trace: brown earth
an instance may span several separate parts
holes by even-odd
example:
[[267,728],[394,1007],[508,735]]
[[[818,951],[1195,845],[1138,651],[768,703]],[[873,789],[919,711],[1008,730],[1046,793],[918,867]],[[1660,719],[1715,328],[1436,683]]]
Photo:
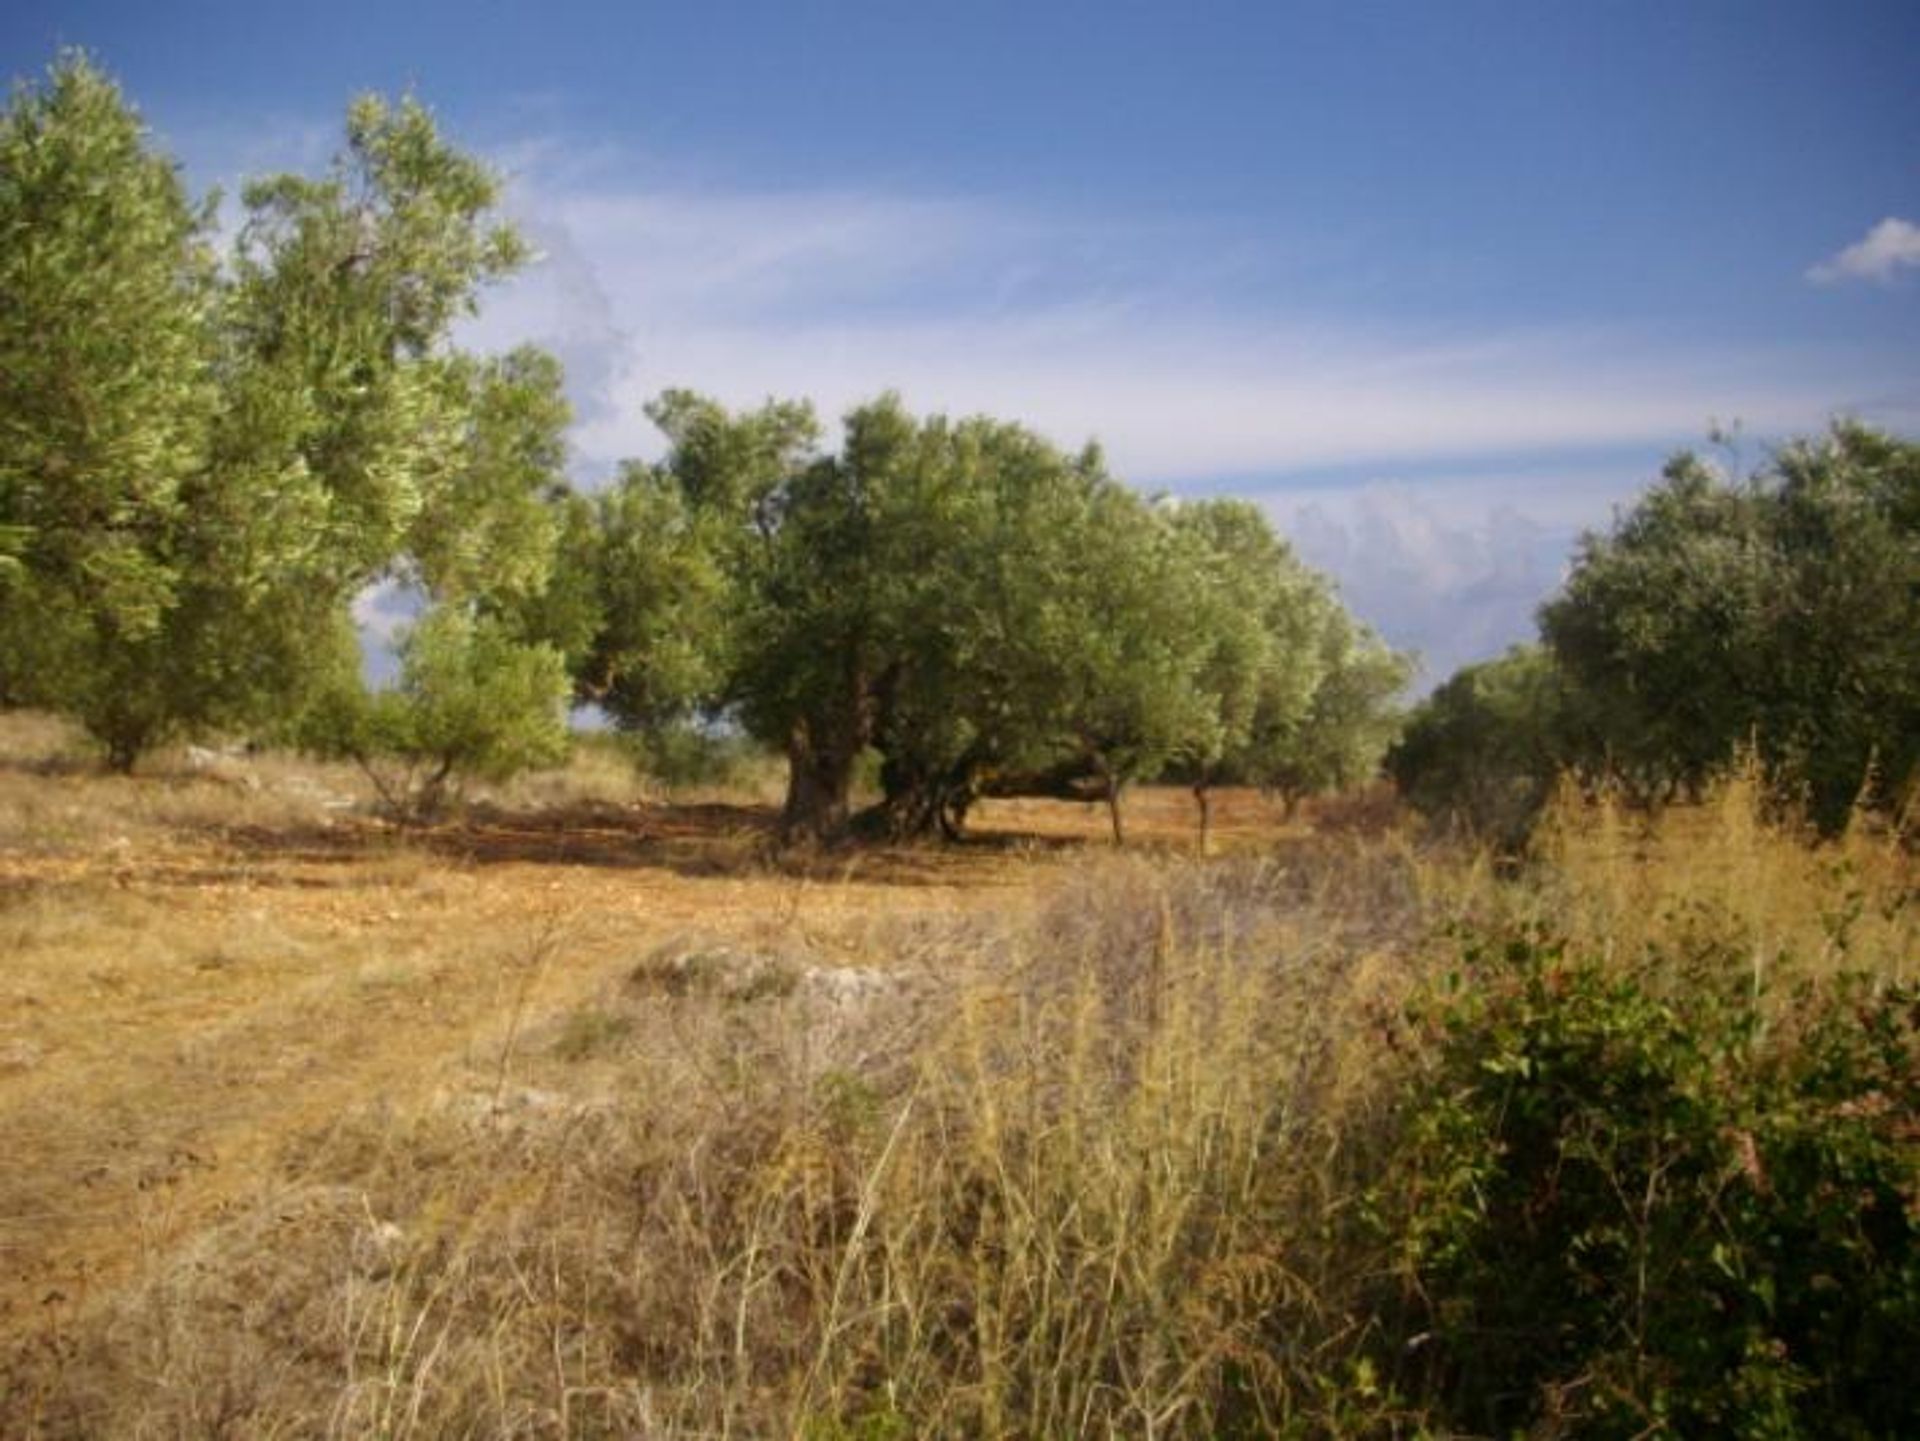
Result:
[[[0,1339],[16,1344],[58,1334],[184,1253],[223,1218],[300,1189],[304,1157],[323,1154],[327,1132],[351,1111],[412,1105],[461,1076],[510,1084],[525,1034],[615,986],[640,958],[672,942],[800,949],[844,965],[886,965],[910,927],[933,918],[1020,908],[1062,855],[1106,843],[1103,809],[1019,800],[984,806],[969,845],[780,855],[771,848],[769,807],[606,799],[542,805],[483,804],[458,823],[401,833],[369,817],[351,776],[286,762],[222,759],[210,771],[176,768],[132,781],[100,777],[58,759],[56,738],[15,725],[0,756],[0,1266]],[[1143,846],[1193,847],[1192,799],[1180,792],[1145,790],[1130,803],[1130,831]],[[1222,848],[1254,843],[1279,828],[1278,810],[1250,794],[1227,794],[1216,804],[1215,837]]]

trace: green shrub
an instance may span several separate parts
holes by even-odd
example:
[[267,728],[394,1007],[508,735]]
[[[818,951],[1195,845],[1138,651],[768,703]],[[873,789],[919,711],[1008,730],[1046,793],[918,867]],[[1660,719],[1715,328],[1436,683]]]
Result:
[[450,605],[430,610],[400,641],[401,676],[396,689],[368,693],[350,662],[305,718],[299,739],[310,750],[351,758],[363,768],[389,811],[401,818],[433,818],[467,778],[501,782],[527,770],[560,763],[567,755],[566,705],[568,686],[562,657],[548,645],[523,643],[501,622]]
[[1462,668],[1415,709],[1384,765],[1409,804],[1433,821],[1512,850],[1523,846],[1571,755],[1566,737],[1572,725],[1564,680],[1550,657],[1537,646],[1517,646],[1499,659]]
[[1419,1019],[1434,1045],[1431,1073],[1408,1117],[1407,1142],[1391,1189],[1410,1300],[1398,1326],[1403,1389],[1432,1399],[1447,1423],[1495,1435],[1521,1428],[1626,1436],[1663,1432],[1757,1436],[1920,1434],[1920,1391],[1905,1373],[1920,1344],[1920,992],[1857,978],[1772,995],[1733,954],[1708,946],[1689,956],[1652,955],[1631,969],[1570,953],[1550,939],[1527,935],[1469,946],[1464,970]]

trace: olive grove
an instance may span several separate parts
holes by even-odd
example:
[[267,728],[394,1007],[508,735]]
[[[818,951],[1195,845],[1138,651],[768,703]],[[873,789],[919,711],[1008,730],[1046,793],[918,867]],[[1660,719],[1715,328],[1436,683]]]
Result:
[[[739,412],[687,391],[667,391],[648,409],[669,447],[587,491],[567,481],[569,414],[559,362],[538,350],[472,355],[455,344],[455,325],[530,254],[501,211],[499,178],[448,142],[420,103],[356,99],[328,169],[251,180],[225,239],[113,83],[79,55],[16,92],[0,124],[0,700],[73,715],[122,771],[166,741],[214,731],[278,737],[362,762],[401,812],[430,813],[464,775],[501,776],[564,752],[567,703],[596,705],[620,727],[659,739],[690,728],[746,734],[785,756],[787,836],[958,834],[982,796],[1040,792],[1104,803],[1121,840],[1127,787],[1163,775],[1192,787],[1205,828],[1215,785],[1251,783],[1296,796],[1365,779],[1388,739],[1407,664],[1354,619],[1249,503],[1147,497],[1112,476],[1097,446],[1068,452],[1015,423],[915,415],[889,394],[845,414],[834,447],[810,404],[786,400]],[[354,604],[383,584],[418,596],[421,615],[399,641],[399,684],[367,690]],[[879,801],[855,815],[854,780],[877,772]]]

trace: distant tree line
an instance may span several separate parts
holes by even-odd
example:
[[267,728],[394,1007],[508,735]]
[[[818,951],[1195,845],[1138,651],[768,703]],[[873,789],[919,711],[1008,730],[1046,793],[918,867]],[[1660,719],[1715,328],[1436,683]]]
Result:
[[[361,759],[399,805],[429,809],[463,775],[501,775],[563,754],[568,701],[594,701],[621,727],[658,735],[698,726],[738,726],[787,756],[787,833],[829,839],[857,826],[896,835],[959,831],[981,796],[1038,791],[1106,801],[1119,837],[1125,787],[1161,775],[1193,787],[1204,823],[1213,786],[1256,783],[1296,797],[1372,775],[1409,670],[1245,502],[1149,499],[1112,478],[1095,448],[1068,455],[1021,427],[988,419],[914,418],[891,396],[852,411],[834,453],[809,405],[777,401],[741,414],[680,391],[650,407],[671,448],[660,464],[629,462],[602,492],[578,494],[564,480],[566,409],[559,363],[532,348],[487,358],[456,349],[451,329],[528,251],[498,215],[498,180],[443,139],[421,105],[362,98],[349,109],[344,146],[326,173],[250,182],[230,245],[216,244],[211,201],[194,201],[113,84],[82,57],[68,56],[12,99],[0,128],[0,701],[74,715],[122,770],[170,738],[242,729]],[[410,585],[427,605],[401,642],[399,684],[371,694],[362,682],[353,604],[382,580]],[[861,817],[851,814],[854,776],[877,755],[881,801]]]
[[1842,827],[1857,804],[1892,807],[1909,795],[1920,760],[1920,445],[1844,421],[1824,435],[1787,443],[1750,476],[1723,474],[1697,455],[1683,454],[1609,532],[1584,536],[1565,586],[1540,612],[1541,642],[1456,674],[1418,708],[1388,762],[1405,793],[1421,808],[1510,838],[1523,832],[1561,771],[1605,775],[1649,804],[1694,793],[1743,746],[1751,746],[1776,783],[1801,796],[1814,823],[1829,833]]

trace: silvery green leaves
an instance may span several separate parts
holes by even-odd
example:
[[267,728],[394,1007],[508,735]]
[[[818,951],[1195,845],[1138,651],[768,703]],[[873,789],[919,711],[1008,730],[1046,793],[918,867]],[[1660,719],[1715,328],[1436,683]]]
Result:
[[123,769],[168,736],[215,727],[280,727],[339,676],[318,636],[336,632],[356,594],[383,576],[417,581],[435,598],[494,613],[528,606],[549,587],[557,534],[565,409],[556,362],[532,351],[484,361],[452,350],[449,329],[526,251],[495,213],[499,183],[483,165],[447,143],[422,105],[363,97],[349,108],[343,147],[323,177],[269,176],[245,187],[245,221],[223,265],[208,245],[210,204],[195,204],[116,87],[82,55],[63,55],[42,83],[17,90],[0,129],[0,519],[7,586],[0,598],[0,698],[73,713]]

